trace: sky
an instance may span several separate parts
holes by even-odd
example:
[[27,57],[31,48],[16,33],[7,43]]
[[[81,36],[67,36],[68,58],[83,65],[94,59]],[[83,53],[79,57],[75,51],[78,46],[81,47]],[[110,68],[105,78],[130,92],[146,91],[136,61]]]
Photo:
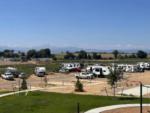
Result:
[[101,49],[134,49],[138,48],[142,49],[146,49],[150,48],[150,1],[148,0],[0,0],[0,46],[17,47],[30,47],[43,46],[68,47],[73,47]]

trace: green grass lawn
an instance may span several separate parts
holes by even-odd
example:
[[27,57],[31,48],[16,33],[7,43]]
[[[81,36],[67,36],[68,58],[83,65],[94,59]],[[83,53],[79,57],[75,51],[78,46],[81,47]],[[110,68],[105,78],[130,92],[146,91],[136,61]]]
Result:
[[[114,105],[115,104],[121,104],[138,103],[139,101],[140,100],[136,98],[132,98],[122,97],[123,98],[115,97],[117,98],[110,97],[96,96],[84,95],[66,94],[51,93],[39,92],[30,92],[28,96],[20,95],[15,95],[7,97],[1,98],[0,99],[0,113],[76,113],[76,103],[79,102],[80,102],[81,107],[81,111],[84,112],[90,109],[102,106]],[[150,101],[150,99],[144,99],[144,103],[149,103]]]
[[34,73],[34,70],[36,66],[42,66],[46,67],[48,73],[49,72],[58,72],[59,68],[60,68],[60,64],[56,62],[57,63],[48,63],[39,65],[29,64],[19,64],[13,65],[7,66],[9,65],[4,65],[0,66],[0,73],[4,73],[6,67],[14,67],[18,69],[20,73],[21,72],[25,72],[25,73],[30,75]]

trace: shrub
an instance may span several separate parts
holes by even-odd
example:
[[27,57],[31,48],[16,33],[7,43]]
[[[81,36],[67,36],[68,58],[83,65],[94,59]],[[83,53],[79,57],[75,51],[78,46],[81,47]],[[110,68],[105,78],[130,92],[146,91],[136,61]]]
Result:
[[75,85],[75,91],[79,92],[83,92],[84,90],[83,89],[83,85],[80,81],[78,77],[77,80],[77,81]]
[[27,84],[26,79],[22,79],[21,88],[19,89],[24,90],[28,89],[27,88]]

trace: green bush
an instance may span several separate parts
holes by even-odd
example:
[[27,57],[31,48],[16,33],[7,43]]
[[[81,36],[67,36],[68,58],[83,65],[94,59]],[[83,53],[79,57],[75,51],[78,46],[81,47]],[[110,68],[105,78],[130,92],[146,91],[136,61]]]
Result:
[[83,89],[83,85],[80,81],[78,77],[76,84],[75,85],[75,91],[79,92],[83,92],[84,90]]
[[27,84],[26,79],[22,79],[21,88],[19,89],[24,90],[28,89],[27,88]]

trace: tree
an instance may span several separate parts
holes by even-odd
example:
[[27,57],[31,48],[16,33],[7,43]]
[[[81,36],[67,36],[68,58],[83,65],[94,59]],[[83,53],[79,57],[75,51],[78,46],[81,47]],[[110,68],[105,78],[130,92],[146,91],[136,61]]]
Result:
[[101,59],[101,55],[98,55],[95,51],[93,54],[93,59]]
[[89,53],[87,56],[87,59],[92,59],[91,55]]
[[51,56],[51,50],[48,48],[44,49],[42,49],[37,52],[38,59],[39,58],[50,58]]
[[113,53],[115,59],[119,58],[118,57],[119,51],[117,50],[115,50],[111,53]]
[[64,59],[69,60],[74,60],[76,56],[72,53],[68,51],[67,50],[65,57],[64,55]]
[[3,51],[3,56],[6,58],[11,58],[15,57],[15,55],[14,50],[9,50],[7,49]]
[[37,58],[37,51],[33,49],[31,51],[30,49],[27,53],[27,59],[36,58]]
[[143,59],[143,58],[147,58],[148,54],[147,56],[147,53],[141,50],[140,49],[137,53],[137,57]]
[[86,51],[82,50],[80,52],[79,50],[78,58],[81,59],[87,59],[87,55],[88,56]]
[[116,66],[113,67],[115,68],[110,69],[110,75],[107,77],[108,81],[108,85],[109,83],[114,90],[114,97],[115,95],[115,91],[116,85],[119,79],[120,81],[121,77],[120,77],[122,73],[122,71],[116,68]]

